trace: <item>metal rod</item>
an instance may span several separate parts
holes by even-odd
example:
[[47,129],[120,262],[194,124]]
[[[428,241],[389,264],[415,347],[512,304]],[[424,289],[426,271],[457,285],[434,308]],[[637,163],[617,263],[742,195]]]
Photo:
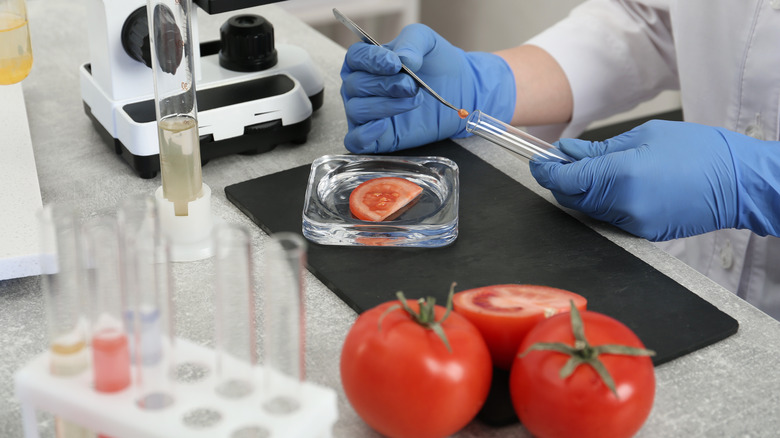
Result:
[[[333,8],[333,13],[337,20],[343,24],[360,38],[364,42],[378,46],[382,45],[367,33],[355,23],[335,8]],[[444,99],[429,86],[410,69],[406,66],[402,64],[402,71],[412,77],[415,82],[443,104],[457,112],[460,110]]]

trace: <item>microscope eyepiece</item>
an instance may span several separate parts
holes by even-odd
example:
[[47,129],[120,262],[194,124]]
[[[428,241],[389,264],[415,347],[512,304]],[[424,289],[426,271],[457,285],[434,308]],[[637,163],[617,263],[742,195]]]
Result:
[[276,65],[278,59],[274,41],[274,30],[272,24],[259,15],[244,14],[234,16],[228,19],[220,28],[220,40],[219,63],[221,67],[234,71],[248,72],[265,70]]
[[152,67],[148,21],[146,6],[142,6],[131,13],[124,22],[121,33],[121,43],[125,51],[131,58],[144,64],[151,69]]

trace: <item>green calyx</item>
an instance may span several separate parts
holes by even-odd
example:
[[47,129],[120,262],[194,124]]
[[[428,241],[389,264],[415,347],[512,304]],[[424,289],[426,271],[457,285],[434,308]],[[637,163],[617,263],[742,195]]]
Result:
[[452,283],[448,296],[445,313],[439,320],[435,320],[435,307],[436,299],[432,297],[418,299],[419,309],[416,313],[409,305],[402,291],[395,292],[400,304],[395,304],[387,308],[380,317],[378,321],[378,327],[381,332],[381,322],[387,314],[399,309],[403,309],[417,323],[433,331],[442,341],[447,348],[448,352],[452,353],[452,349],[445,333],[441,325],[449,316],[452,310],[452,300],[456,283]]
[[558,342],[550,343],[543,342],[535,343],[519,356],[522,357],[534,350],[558,351],[571,357],[559,372],[560,379],[564,379],[571,375],[580,365],[585,364],[592,367],[614,395],[618,396],[613,378],[599,358],[601,354],[623,355],[630,356],[654,356],[655,352],[648,349],[612,344],[593,346],[589,344],[585,336],[584,327],[581,316],[573,301],[571,301],[571,310],[570,315],[573,334],[575,338],[574,346]]

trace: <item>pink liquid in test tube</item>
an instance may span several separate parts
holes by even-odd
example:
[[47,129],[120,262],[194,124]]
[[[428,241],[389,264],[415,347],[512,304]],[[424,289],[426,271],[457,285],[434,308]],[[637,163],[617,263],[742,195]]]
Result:
[[113,330],[108,330],[93,335],[92,341],[95,390],[101,392],[114,392],[122,390],[128,387],[130,383],[130,359],[127,336],[123,333]]
[[[87,283],[90,294],[92,337],[91,341],[93,382],[95,391],[102,393],[114,393],[128,388],[130,384],[130,359],[127,335],[122,316],[127,308],[127,303],[121,282],[122,276],[122,258],[120,254],[120,244],[118,223],[114,217],[107,216],[93,218],[84,224],[84,258],[87,269]],[[105,435],[99,435],[100,438],[111,438]]]

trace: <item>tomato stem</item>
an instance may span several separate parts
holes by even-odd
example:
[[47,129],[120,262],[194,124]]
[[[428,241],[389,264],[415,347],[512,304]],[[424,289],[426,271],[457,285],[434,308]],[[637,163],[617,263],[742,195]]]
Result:
[[420,309],[416,312],[410,307],[402,291],[395,292],[400,303],[391,306],[386,309],[380,317],[378,323],[380,332],[382,321],[387,314],[399,309],[403,309],[414,321],[428,329],[432,330],[442,341],[449,352],[452,353],[452,349],[445,332],[441,324],[450,316],[452,309],[452,303],[456,282],[451,284],[446,306],[446,310],[442,318],[437,321],[435,318],[435,306],[436,300],[434,297],[420,298],[417,301]]
[[575,338],[574,346],[556,342],[551,343],[539,342],[532,345],[519,355],[522,357],[532,351],[546,350],[559,352],[571,356],[561,369],[559,375],[561,379],[568,378],[581,364],[588,364],[597,374],[614,395],[619,399],[614,381],[612,377],[598,356],[604,354],[639,356],[654,356],[655,352],[649,349],[639,348],[622,345],[610,344],[591,346],[585,336],[584,325],[580,314],[573,301],[570,301],[570,317],[573,334]]

